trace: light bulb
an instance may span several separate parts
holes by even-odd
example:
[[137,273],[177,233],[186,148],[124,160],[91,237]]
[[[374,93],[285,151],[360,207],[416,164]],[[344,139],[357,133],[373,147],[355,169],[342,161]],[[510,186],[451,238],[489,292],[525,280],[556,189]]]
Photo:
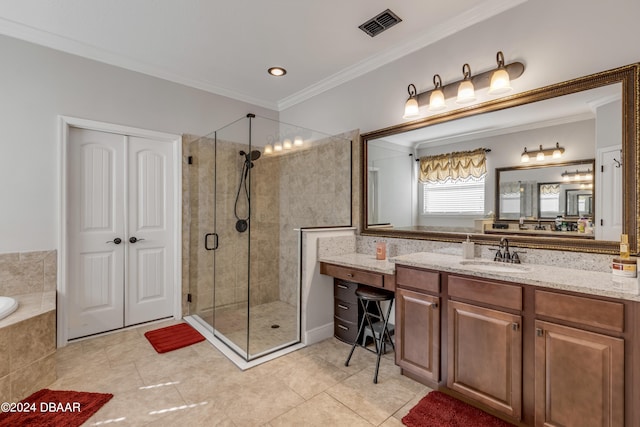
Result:
[[521,161],[522,163],[526,163],[529,162],[530,159],[528,154],[525,148],[525,152],[522,153],[521,157]]
[[545,158],[545,156],[543,152],[541,151],[539,151],[536,156],[536,160],[539,161],[543,161]]
[[475,90],[473,85],[470,80],[465,80],[460,83],[458,90],[458,93],[456,103],[461,104],[469,103],[475,101],[476,97],[475,96]]
[[492,95],[502,94],[511,91],[510,80],[508,72],[504,67],[493,72],[490,83],[490,87],[488,93]]
[[301,147],[303,144],[303,139],[300,137],[298,136],[294,138],[294,143],[293,141],[294,146],[299,147]]
[[283,148],[282,143],[278,142],[274,144],[274,151],[277,152],[281,152]]
[[405,109],[403,117],[405,119],[410,119],[419,117],[419,110],[418,103],[416,99],[417,98],[412,97],[407,100],[405,105]]
[[264,148],[264,153],[265,155],[272,154],[273,152],[273,148],[271,144],[266,144]]
[[431,111],[438,111],[442,110],[446,108],[444,94],[441,89],[437,89],[432,92],[430,96],[429,105],[428,109]]
[[283,142],[283,148],[286,150],[288,150],[292,148],[292,143],[290,139],[285,139]]

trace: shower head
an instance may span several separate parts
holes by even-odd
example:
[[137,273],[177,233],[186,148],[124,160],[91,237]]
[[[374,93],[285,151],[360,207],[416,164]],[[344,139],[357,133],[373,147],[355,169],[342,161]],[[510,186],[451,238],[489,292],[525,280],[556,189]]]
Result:
[[238,154],[245,156],[245,161],[247,162],[254,161],[260,158],[261,154],[261,152],[257,150],[253,150],[249,153],[245,153],[247,152],[241,150]]

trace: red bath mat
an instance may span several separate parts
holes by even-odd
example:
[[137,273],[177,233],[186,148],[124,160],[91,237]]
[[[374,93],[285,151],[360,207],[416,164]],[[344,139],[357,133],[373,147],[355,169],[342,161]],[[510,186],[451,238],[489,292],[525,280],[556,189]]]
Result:
[[182,323],[155,330],[149,331],[144,334],[147,339],[158,353],[164,353],[188,346],[205,340],[205,338],[197,331],[187,323]]
[[113,394],[41,389],[18,403],[11,403],[5,409],[6,403],[1,404],[3,413],[0,413],[0,427],[30,426],[37,427],[75,427],[80,426],[112,398]]
[[436,391],[432,391],[426,396],[415,406],[410,411],[402,420],[403,424],[409,427],[512,427],[512,424],[508,423],[489,414],[443,393]]

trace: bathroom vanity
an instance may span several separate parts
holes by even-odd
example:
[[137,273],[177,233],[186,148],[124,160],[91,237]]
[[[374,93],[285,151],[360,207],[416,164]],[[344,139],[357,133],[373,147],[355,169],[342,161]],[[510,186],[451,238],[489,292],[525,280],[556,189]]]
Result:
[[[486,260],[464,261],[458,256],[429,253],[416,253],[392,258],[396,265],[395,274],[396,309],[395,316],[396,362],[404,374],[435,389],[442,390],[516,424],[525,425],[640,426],[640,408],[635,404],[640,396],[640,303],[636,279],[613,279],[612,274],[540,265],[498,265]],[[331,274],[333,267],[365,273],[367,268],[355,269],[353,260],[345,266],[336,258],[323,261],[325,274]]]

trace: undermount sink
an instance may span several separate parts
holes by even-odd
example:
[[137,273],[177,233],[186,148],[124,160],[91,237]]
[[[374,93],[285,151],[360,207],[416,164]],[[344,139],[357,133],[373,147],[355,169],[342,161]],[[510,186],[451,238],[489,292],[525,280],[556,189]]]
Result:
[[529,266],[525,266],[518,264],[511,264],[491,261],[477,260],[468,260],[464,261],[460,261],[460,264],[471,269],[478,271],[482,271],[500,273],[526,273],[532,271],[532,268]]

